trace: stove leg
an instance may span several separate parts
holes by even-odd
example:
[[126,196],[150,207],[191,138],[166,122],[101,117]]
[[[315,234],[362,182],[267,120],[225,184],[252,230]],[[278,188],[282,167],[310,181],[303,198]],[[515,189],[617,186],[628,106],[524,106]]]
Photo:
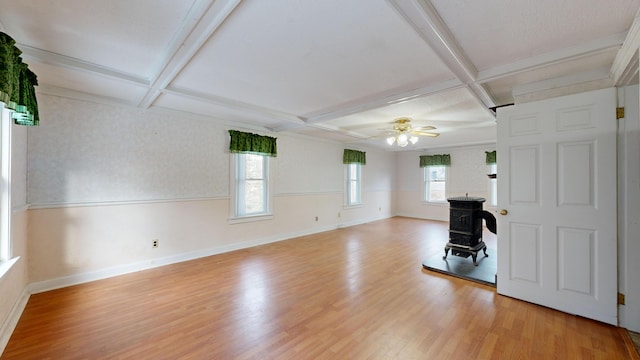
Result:
[[444,254],[443,259],[446,259],[448,255],[449,249],[448,247],[445,247],[445,256]]
[[485,257],[488,257],[489,255],[487,253],[486,247],[484,247],[483,250]]
[[478,266],[477,261],[476,263],[477,256],[477,252],[474,252],[471,254],[472,256],[474,266]]

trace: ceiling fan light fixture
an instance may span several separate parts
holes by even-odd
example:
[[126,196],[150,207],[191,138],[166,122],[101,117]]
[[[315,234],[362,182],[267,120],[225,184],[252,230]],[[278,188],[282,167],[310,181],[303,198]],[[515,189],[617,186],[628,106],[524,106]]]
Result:
[[398,146],[402,147],[406,147],[408,144],[408,136],[405,134],[403,133],[399,135],[398,136],[397,138]]
[[399,147],[404,148],[410,144],[415,145],[419,140],[419,136],[428,136],[435,137],[439,135],[439,133],[429,132],[423,130],[435,130],[436,128],[432,126],[424,126],[417,128],[413,128],[409,118],[403,117],[405,118],[397,118],[394,122],[393,128],[391,133],[392,135],[386,137],[386,141],[389,146],[395,144]]
[[388,145],[392,146],[396,139],[394,136],[389,136],[391,137],[387,137],[386,142],[387,140]]

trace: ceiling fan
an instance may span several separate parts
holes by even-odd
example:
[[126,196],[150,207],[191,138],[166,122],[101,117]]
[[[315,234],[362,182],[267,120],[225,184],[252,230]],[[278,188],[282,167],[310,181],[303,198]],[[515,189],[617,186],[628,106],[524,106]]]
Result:
[[411,124],[411,119],[407,117],[402,117],[397,119],[393,123],[393,127],[389,135],[386,140],[389,145],[393,145],[394,141],[400,147],[406,147],[409,143],[416,144],[419,136],[437,137],[441,134],[429,131],[437,129],[432,126],[424,126],[416,128],[413,128]]

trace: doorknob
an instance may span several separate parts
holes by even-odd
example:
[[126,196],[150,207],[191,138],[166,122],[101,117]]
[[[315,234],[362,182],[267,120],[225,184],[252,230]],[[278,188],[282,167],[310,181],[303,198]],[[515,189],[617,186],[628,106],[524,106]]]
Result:
[[503,210],[500,210],[500,214],[503,215],[507,215],[508,213],[509,212],[505,209],[501,209]]

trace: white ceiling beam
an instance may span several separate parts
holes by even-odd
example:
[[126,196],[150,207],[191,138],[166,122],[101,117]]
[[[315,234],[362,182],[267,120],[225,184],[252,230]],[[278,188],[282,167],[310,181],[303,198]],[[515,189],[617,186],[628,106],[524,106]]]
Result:
[[437,94],[442,92],[454,90],[464,86],[459,80],[454,79],[443,82],[411,90],[383,96],[367,101],[363,101],[359,100],[334,109],[326,109],[307,116],[305,123],[311,124],[325,121],[365,111],[383,107],[408,101],[429,95]]
[[573,74],[540,81],[514,87],[512,91],[514,98],[520,97],[526,94],[538,93],[539,92],[582,84],[592,83],[594,82],[607,83],[612,86],[608,67],[605,68],[593,69],[576,74]]
[[430,47],[434,50],[439,57],[461,82],[468,86],[471,91],[485,107],[490,108],[496,106],[495,102],[491,94],[486,91],[482,85],[476,82],[478,71],[469,59],[456,40],[442,19],[433,5],[427,0],[387,0],[398,12],[413,28]]
[[509,76],[515,75],[548,66],[556,65],[607,52],[618,49],[623,43],[625,35],[621,33],[574,46],[569,47],[535,56],[511,63],[484,70],[479,72],[477,80],[481,84]]
[[371,136],[361,134],[356,132],[344,130],[337,126],[331,125],[324,123],[318,123],[314,124],[310,124],[309,126],[317,128],[326,131],[339,133],[346,136],[356,139],[362,139],[366,140],[371,138]]
[[280,122],[285,121],[296,124],[304,124],[303,120],[296,116],[291,114],[246,103],[239,101],[184,89],[175,88],[171,86],[161,90],[165,94],[186,98],[208,104],[213,104],[234,110],[261,116],[262,117],[276,120]]
[[151,82],[151,87],[138,105],[143,108],[149,108],[163,91],[185,67],[193,57],[222,24],[242,0],[197,0],[189,11],[188,15],[168,48],[155,77]]
[[22,51],[22,58],[26,60],[30,60],[54,66],[68,68],[75,71],[86,72],[95,75],[99,75],[147,87],[149,86],[149,80],[143,77],[126,73],[120,71],[59,54],[36,48],[22,44],[15,45]]
[[637,70],[638,65],[637,60],[638,55],[637,54],[640,47],[640,7],[636,13],[632,25],[627,33],[622,46],[618,52],[611,68],[610,75],[616,85],[621,85],[621,80],[629,77],[629,66],[635,67],[633,71]]
[[135,107],[137,101],[129,101],[117,98],[99,95],[95,95],[84,92],[69,89],[45,84],[42,84],[35,87],[36,93],[66,98],[86,101],[100,104],[122,106],[122,105]]
[[615,85],[622,87],[638,83],[639,61],[639,57],[638,50],[636,50],[635,55],[631,57],[630,61],[624,72],[619,76],[617,81],[615,81]]
[[269,132],[269,129],[261,125],[242,122],[235,119],[231,121],[227,119],[223,119],[216,117],[185,111],[172,109],[155,105],[148,109],[148,111],[155,113],[173,117],[177,119],[189,118],[200,121],[213,122],[229,127],[231,129],[244,130],[260,132]]

